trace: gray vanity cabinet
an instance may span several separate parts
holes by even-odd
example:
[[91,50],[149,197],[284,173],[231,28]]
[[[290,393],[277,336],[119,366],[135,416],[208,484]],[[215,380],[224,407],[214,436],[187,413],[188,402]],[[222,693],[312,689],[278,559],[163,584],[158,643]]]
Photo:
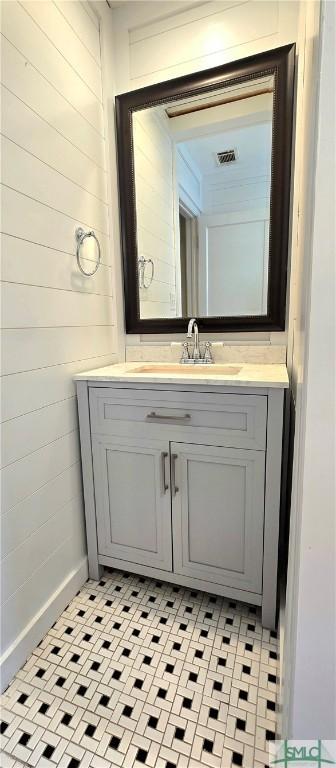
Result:
[[263,625],[275,627],[281,464],[283,389],[254,388],[200,387],[130,384],[77,381],[89,570],[91,578],[99,579],[104,565],[164,580],[262,606]]
[[121,565],[123,561],[136,563],[171,571],[172,566],[170,485],[169,480],[169,443],[148,439],[132,439],[95,436],[92,440],[92,448],[95,488],[98,546],[100,554],[120,559]]
[[172,487],[172,498],[174,557],[174,572],[189,577],[261,594],[262,580],[264,502],[264,482],[265,454],[260,451],[232,449],[201,445],[172,443],[171,448],[174,464]]

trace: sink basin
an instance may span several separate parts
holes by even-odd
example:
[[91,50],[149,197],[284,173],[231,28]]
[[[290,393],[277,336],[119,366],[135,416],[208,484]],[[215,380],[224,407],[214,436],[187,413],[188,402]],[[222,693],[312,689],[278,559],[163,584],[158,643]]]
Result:
[[162,363],[149,363],[145,364],[140,364],[129,370],[131,373],[162,374],[179,374],[182,376],[197,376],[210,375],[214,376],[218,375],[235,376],[240,372],[241,368],[236,366],[215,364],[205,365],[199,364],[193,365]]

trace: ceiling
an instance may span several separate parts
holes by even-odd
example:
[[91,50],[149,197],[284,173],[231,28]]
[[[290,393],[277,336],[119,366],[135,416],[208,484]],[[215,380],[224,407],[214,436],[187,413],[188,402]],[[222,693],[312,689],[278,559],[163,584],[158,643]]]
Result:
[[[272,122],[253,124],[218,133],[200,137],[179,143],[178,147],[188,156],[202,177],[215,173],[219,175],[222,183],[228,177],[232,178],[232,170],[238,171],[240,176],[244,171],[251,175],[262,175],[270,171],[272,136]],[[231,164],[219,166],[216,160],[216,153],[233,149],[237,152],[237,160]]]

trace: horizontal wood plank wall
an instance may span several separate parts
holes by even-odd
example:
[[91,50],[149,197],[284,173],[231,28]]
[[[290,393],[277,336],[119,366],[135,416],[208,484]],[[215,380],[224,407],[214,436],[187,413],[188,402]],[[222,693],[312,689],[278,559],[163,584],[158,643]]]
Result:
[[[99,21],[87,2],[57,2],[2,2],[2,65],[1,88],[2,114],[2,356],[2,493],[1,516],[2,538],[2,582],[1,605],[5,619],[3,623],[2,652],[12,646],[65,580],[84,561],[85,539],[75,390],[72,379],[74,373],[117,361],[117,351],[113,269],[109,236],[104,107],[102,85]],[[78,225],[95,229],[102,246],[102,265],[95,276],[86,280],[76,266],[74,232]],[[89,258],[84,262],[87,269],[93,268]]]
[[[116,93],[121,93],[148,85],[216,66],[290,43],[296,42],[298,33],[299,2],[295,0],[270,0],[266,3],[262,0],[216,0],[212,2],[197,2],[188,4],[183,2],[157,3],[133,3],[131,15],[122,4],[113,10],[113,25],[116,77]],[[265,333],[225,334],[224,340],[254,344],[258,341],[267,341],[273,344],[286,344],[287,333]],[[148,343],[149,336],[130,336],[127,337],[127,344]],[[151,341],[169,343],[172,337],[151,335]]]
[[132,14],[127,25],[127,10],[121,7],[115,11],[115,34],[121,43],[120,31],[116,22],[119,17],[123,28],[126,23],[128,43],[127,69],[125,71],[123,62],[123,88],[128,75],[128,84],[125,90],[141,87],[150,83],[157,82],[222,64],[295,41],[297,37],[299,2],[288,0],[271,0],[265,4],[262,0],[216,0],[212,2],[194,3],[192,8],[186,9],[182,4],[169,15],[162,10],[160,19],[160,5],[156,9],[157,21],[152,13],[147,23],[142,12]]
[[[138,215],[142,223],[138,228],[138,241],[139,255],[152,260],[154,267],[153,279],[149,287],[140,290],[141,318],[147,318],[160,316],[165,317],[176,316],[176,269],[177,247],[174,234],[175,210],[173,167],[174,167],[173,146],[164,119],[146,109],[135,114],[133,119],[136,192],[136,204]],[[147,284],[151,275],[151,267],[147,264],[145,268],[145,283]]]

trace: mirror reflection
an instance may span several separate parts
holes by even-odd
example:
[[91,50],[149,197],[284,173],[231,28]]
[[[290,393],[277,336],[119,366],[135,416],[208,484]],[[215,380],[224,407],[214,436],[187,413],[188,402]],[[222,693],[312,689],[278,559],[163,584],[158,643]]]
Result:
[[184,98],[155,107],[133,112],[133,140],[138,256],[138,284],[141,319],[200,316],[211,317],[266,315],[267,311],[273,96],[273,76],[209,92],[197,97]]

